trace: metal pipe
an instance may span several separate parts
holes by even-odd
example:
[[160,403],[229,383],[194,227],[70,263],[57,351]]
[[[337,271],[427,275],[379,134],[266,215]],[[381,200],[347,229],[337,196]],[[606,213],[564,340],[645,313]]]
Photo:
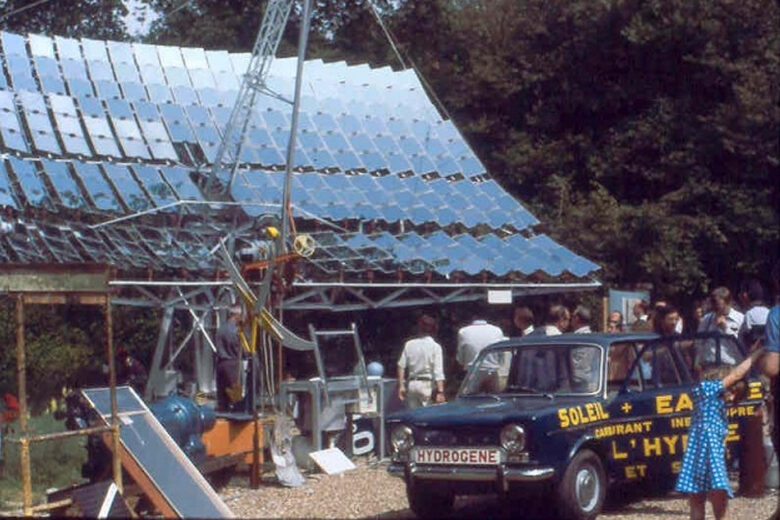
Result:
[[117,381],[113,340],[113,330],[111,306],[111,299],[109,295],[106,300],[105,313],[106,311],[106,330],[107,352],[109,368],[109,380],[111,407],[111,411],[112,449],[113,453],[112,462],[114,481],[120,493],[123,491],[120,455],[119,454],[120,442],[118,408],[116,390],[116,385]]
[[21,433],[20,462],[20,470],[22,482],[23,504],[23,516],[31,516],[33,512],[32,507],[32,492],[30,458],[30,446],[27,437],[28,428],[27,417],[26,367],[24,327],[24,303],[23,294],[19,293],[17,297],[16,306],[17,373],[19,402],[19,420]]
[[[50,440],[56,440],[78,436],[84,436],[111,431],[111,426],[97,426],[88,428],[58,432],[47,434],[35,435],[26,437],[26,440],[30,443],[40,442]],[[17,443],[21,444],[23,438],[8,438],[7,442]]]
[[246,206],[272,208],[273,209],[277,208],[281,205],[276,203],[252,202],[219,201],[209,200],[205,201],[185,200],[172,203],[124,216],[115,218],[102,222],[88,226],[89,229],[94,229],[141,217],[148,214],[157,213],[175,207],[187,205],[202,206]]
[[182,287],[206,287],[215,286],[219,287],[226,286],[232,286],[233,284],[232,280],[212,281],[179,281],[175,280],[165,281],[137,280],[109,280],[109,286],[140,286],[163,287],[175,286]]
[[601,287],[601,282],[593,281],[595,282],[574,283],[570,284],[564,283],[475,283],[471,284],[467,283],[433,283],[411,282],[407,283],[361,282],[303,282],[295,281],[294,287],[320,287],[325,288],[336,287],[340,288],[349,287],[372,288],[429,288],[433,289],[440,288],[503,288],[507,289],[512,288],[548,289],[559,288],[565,289],[588,288],[594,288]]
[[[364,282],[305,282],[295,281],[294,287],[308,288],[313,287],[330,288],[334,287],[339,288],[353,287],[360,288],[428,288],[432,289],[441,288],[502,288],[506,289],[513,288],[536,289],[567,289],[574,290],[582,288],[597,288],[602,286],[601,282],[592,282],[568,284],[564,283],[474,283],[425,283],[421,282],[395,283],[374,282],[370,283]],[[132,280],[113,280],[109,282],[109,286],[139,286],[162,287],[178,286],[183,287],[195,286],[199,287],[212,286],[233,286],[232,280],[199,282],[170,280],[166,281]]]
[[282,249],[281,253],[287,252],[286,240],[288,232],[288,226],[292,170],[295,156],[295,147],[296,143],[304,62],[305,58],[308,39],[311,4],[311,0],[303,0],[303,7],[301,25],[298,42],[298,56],[295,85],[290,132],[287,151],[287,161],[285,171],[285,181],[283,194],[282,215],[282,229],[281,235]]
[[252,342],[255,349],[250,358],[252,364],[251,399],[253,427],[252,452],[252,460],[250,478],[250,487],[253,489],[259,489],[261,480],[260,469],[260,444],[258,426],[259,414],[258,416],[257,397],[258,357],[258,353],[256,347],[256,343]]

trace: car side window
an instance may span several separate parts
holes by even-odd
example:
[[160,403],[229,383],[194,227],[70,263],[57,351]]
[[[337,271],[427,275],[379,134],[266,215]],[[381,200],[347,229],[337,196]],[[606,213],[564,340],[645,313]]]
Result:
[[654,344],[643,350],[637,365],[647,388],[656,388],[676,386],[682,384],[683,379],[673,358],[669,345],[660,343]]
[[636,366],[629,377],[629,371],[635,364],[638,349],[636,344],[632,343],[614,343],[609,348],[607,377],[608,391],[611,394],[617,393],[622,387],[625,381],[627,389],[635,391],[641,391],[641,381]]

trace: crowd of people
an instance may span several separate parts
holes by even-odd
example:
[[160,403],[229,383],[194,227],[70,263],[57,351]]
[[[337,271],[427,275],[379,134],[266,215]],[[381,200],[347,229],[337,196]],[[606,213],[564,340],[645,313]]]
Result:
[[[740,287],[735,302],[728,287],[718,287],[711,291],[707,302],[697,302],[690,317],[691,323],[685,324],[677,307],[667,301],[638,301],[632,306],[633,321],[627,322],[621,312],[613,311],[608,316],[605,333],[653,331],[670,338],[685,332],[717,333],[737,339],[748,351],[744,359],[731,358],[728,350],[722,350],[717,364],[714,359],[692,360],[693,368],[705,366],[708,370],[696,371],[700,381],[692,390],[694,405],[688,443],[676,485],[678,491],[688,496],[691,519],[704,519],[706,500],[711,502],[716,519],[726,518],[728,499],[733,496],[726,472],[724,442],[727,433],[725,408],[726,403],[743,399],[746,392],[745,376],[753,366],[771,380],[771,395],[778,396],[778,373],[780,369],[780,263],[772,270],[772,280],[778,300],[771,310],[766,303],[764,289],[758,280],[748,280]],[[406,343],[398,363],[399,397],[412,407],[444,402],[443,349],[435,339],[438,325],[434,316],[423,313],[418,321],[417,335]],[[548,308],[543,323],[536,326],[533,311],[527,306],[517,306],[513,312],[513,323],[518,336],[591,333],[592,317],[590,309],[582,305],[571,310],[556,303]],[[458,330],[456,361],[466,370],[483,348],[506,338],[501,328],[477,317]],[[780,447],[779,429],[776,425],[772,430],[773,442],[776,448]],[[711,354],[704,348],[698,355],[706,356]],[[674,341],[685,342],[683,336]]]
[[[742,283],[735,300],[727,287],[718,287],[712,290],[707,301],[696,301],[688,323],[684,323],[679,307],[664,300],[649,302],[645,300],[636,301],[632,307],[632,319],[628,319],[619,311],[611,311],[607,318],[605,332],[612,333],[627,332],[656,332],[664,336],[697,332],[717,332],[737,339],[751,351],[762,343],[770,314],[763,285],[755,278]],[[405,345],[398,362],[399,398],[406,401],[409,407],[424,406],[433,402],[444,402],[443,348],[437,341],[438,321],[432,313],[424,313],[419,316],[416,333]],[[512,321],[515,335],[520,336],[594,332],[592,312],[586,305],[579,305],[571,309],[559,303],[548,306],[542,323],[537,324],[533,310],[529,306],[521,305],[513,309]],[[503,329],[475,315],[472,320],[458,330],[456,358],[458,365],[466,370],[482,349],[507,337]],[[728,349],[723,349],[721,361],[734,366],[738,359],[731,359]]]

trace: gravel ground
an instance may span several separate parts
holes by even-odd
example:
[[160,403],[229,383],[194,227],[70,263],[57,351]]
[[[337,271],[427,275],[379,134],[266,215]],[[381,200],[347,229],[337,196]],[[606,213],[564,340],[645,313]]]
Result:
[[[221,496],[237,516],[247,518],[365,518],[410,519],[416,516],[409,510],[403,480],[387,475],[386,464],[358,462],[358,469],[338,475],[308,474],[306,483],[298,488],[285,488],[278,485],[272,475],[265,475],[261,489],[249,490],[247,478],[234,478],[230,485],[222,490]],[[678,518],[682,520],[688,517],[687,503],[681,498],[670,495],[669,497],[638,500],[619,506],[613,506],[600,516],[609,519],[642,520]],[[537,504],[534,510],[522,504],[503,508],[495,496],[457,498],[452,518],[516,518],[517,507],[523,507],[523,518],[548,518],[543,509],[550,504]],[[762,520],[770,517],[778,502],[778,492],[773,491],[758,499],[736,498],[729,502],[729,520]],[[709,510],[707,519],[713,517]]]

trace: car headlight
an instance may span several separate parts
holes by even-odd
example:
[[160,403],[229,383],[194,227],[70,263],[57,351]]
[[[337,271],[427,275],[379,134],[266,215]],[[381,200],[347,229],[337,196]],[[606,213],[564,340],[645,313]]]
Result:
[[525,431],[522,426],[514,424],[509,424],[502,428],[500,435],[501,445],[508,453],[513,454],[521,452],[525,446]]
[[414,444],[413,433],[410,427],[403,425],[395,427],[391,434],[391,443],[396,452],[406,452],[410,450]]

